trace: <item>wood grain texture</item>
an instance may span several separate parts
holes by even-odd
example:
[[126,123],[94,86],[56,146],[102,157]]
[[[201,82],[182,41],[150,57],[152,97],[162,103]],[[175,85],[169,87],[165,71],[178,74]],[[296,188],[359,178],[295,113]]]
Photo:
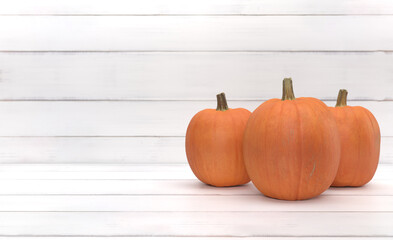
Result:
[[[44,240],[105,240],[109,238],[105,236],[97,237],[93,237],[89,236],[79,237],[71,236],[73,237],[63,237],[65,236],[57,237],[50,237],[46,236]],[[189,237],[191,236],[183,237],[178,236],[174,237],[149,237],[143,236],[143,240],[175,240],[173,239],[180,240],[197,240],[202,238],[200,237]],[[230,240],[271,240],[273,237],[230,237]],[[302,240],[310,240],[310,237],[274,237],[274,240],[295,240],[293,239]],[[38,237],[30,236],[26,237],[14,236],[13,235],[12,240],[42,240],[42,237]],[[125,236],[120,237],[110,236],[111,240],[132,240],[139,239],[136,237],[123,237]],[[213,237],[207,236],[209,237],[203,237],[204,240],[227,240],[229,236],[225,237]],[[358,240],[358,237],[335,237],[334,240]],[[364,237],[362,236],[361,240],[375,240],[375,237]],[[312,240],[326,240],[326,237],[313,237]],[[1,237],[0,235],[0,240],[9,240],[9,237]],[[383,240],[392,238],[388,237],[379,237],[377,238]]]
[[43,14],[56,15],[73,14],[84,15],[88,14],[101,15],[124,14],[222,14],[226,15],[231,14],[240,14],[244,15],[251,14],[393,14],[393,7],[392,2],[388,0],[368,1],[340,0],[320,1],[316,2],[311,0],[298,0],[294,1],[288,0],[267,0],[263,1],[253,0],[206,0],[192,1],[170,0],[146,0],[142,1],[132,0],[86,0],[82,1],[74,0],[64,0],[55,2],[48,0],[37,0],[33,2],[28,0],[15,0],[7,2],[0,9],[0,14]]
[[268,16],[261,17],[257,16],[168,16],[161,17],[153,16],[76,16],[72,17],[30,16],[0,16],[0,29],[8,34],[0,34],[0,51],[393,51],[393,36],[385,33],[390,32],[393,21],[393,16],[354,16],[350,17],[342,16],[284,16],[280,17]]
[[[187,164],[108,164],[95,163],[93,164],[83,164],[79,163],[73,164],[57,164],[48,163],[44,164],[28,164],[32,166],[27,166],[24,164],[2,164],[0,167],[0,180],[24,180],[31,179],[42,180],[46,179],[51,180],[95,180],[99,179],[104,180],[161,180],[186,179],[196,179],[190,168]],[[377,179],[389,179],[388,175],[383,173],[376,176]],[[393,170],[393,167],[386,167],[391,165],[383,165],[382,169]],[[75,164],[79,168],[72,168]]]
[[106,52],[102,53],[60,53],[6,53],[0,54],[0,100],[42,99],[49,100],[74,99],[95,100],[119,100],[152,99],[157,100],[180,99],[211,99],[219,92],[225,91],[229,99],[266,99],[277,97],[281,91],[281,82],[284,77],[293,77],[297,96],[311,96],[326,100],[336,100],[338,89],[345,88],[349,91],[349,100],[393,100],[389,86],[393,84],[393,53],[330,53],[322,52],[300,53],[252,53],[248,52],[226,53],[121,53]]
[[18,212],[1,212],[0,217],[0,235],[7,236],[29,235],[52,236],[72,235],[81,236],[133,236],[137,237],[148,236],[249,236],[374,236],[393,236],[393,213],[389,212],[339,212],[248,212],[152,212]]
[[[0,163],[54,163],[81,163],[79,164],[90,163],[116,164],[124,163],[128,164],[133,163],[143,164],[144,163],[154,164],[171,163],[186,163],[185,146],[185,141],[184,137],[0,137]],[[393,137],[383,137],[381,143],[380,163],[393,164]]]
[[[109,238],[105,236],[97,237],[74,237],[76,236],[68,237],[47,237],[46,235],[45,240],[104,240]],[[255,240],[271,240],[271,237],[230,237],[230,240],[248,240],[246,239]],[[311,237],[274,237],[274,240],[295,240],[293,239],[302,240],[309,240]],[[35,237],[31,236],[25,237],[19,237],[13,236],[11,240],[42,240],[42,237]],[[144,236],[142,240],[173,240],[175,237],[148,237]],[[139,238],[133,237],[118,237],[110,236],[110,239],[117,240],[134,240]],[[178,240],[194,240],[201,239],[200,237],[182,237],[176,236],[175,239]],[[202,239],[210,240],[227,240],[229,237],[205,237]],[[334,240],[358,240],[358,237],[335,237]],[[312,240],[326,240],[326,237],[313,237]],[[362,237],[361,240],[374,240],[376,237]],[[9,237],[1,237],[0,235],[0,240],[9,240]],[[392,239],[389,237],[378,237],[378,239]]]
[[[0,105],[0,136],[184,136],[188,124],[194,114],[203,109],[216,107],[215,101],[128,101],[122,102],[112,101],[22,101],[2,101]],[[380,125],[382,136],[393,136],[393,101],[380,102],[372,101],[349,101],[348,104],[353,106],[360,105],[367,108],[374,114]],[[228,95],[228,105],[233,108],[242,107],[252,111],[263,102],[261,101],[232,101]],[[334,106],[335,102],[327,101],[327,105]],[[281,93],[277,93],[279,98]]]
[[[0,165],[0,174],[7,173],[27,174],[56,173],[68,176],[69,180],[16,180],[0,179],[0,237],[12,237],[18,239],[40,237],[88,237],[92,239],[120,237],[182,237],[239,237],[281,237],[277,239],[301,237],[393,237],[391,208],[393,199],[392,177],[391,172],[393,165],[382,165],[381,169],[385,178],[379,177],[369,184],[360,188],[331,188],[319,197],[306,201],[289,202],[276,200],[262,196],[251,184],[229,188],[216,188],[202,184],[196,180],[157,180],[151,179],[139,180],[109,180],[107,174],[127,172],[131,174],[143,171],[172,176],[174,172],[181,171],[187,165],[107,165],[97,164],[93,165],[13,164]],[[75,180],[75,173],[90,174],[95,173],[97,179]]]
[[[187,164],[102,164],[98,163],[80,164],[28,164],[9,164],[5,163],[0,165],[0,171],[4,173],[29,173],[46,172],[58,174],[63,172],[67,174],[71,172],[82,173],[93,173],[97,172],[104,173],[123,172],[128,174],[131,172],[153,172],[157,173],[161,172],[164,174],[173,174],[173,172],[185,171]],[[174,179],[179,179],[175,177]]]
[[[193,1],[171,0],[85,0],[81,1],[15,0],[1,4],[0,13],[0,111],[0,239],[30,240],[43,238],[51,240],[157,239],[161,240],[232,239],[323,239],[391,239],[393,235],[393,147],[393,98],[389,90],[393,83],[393,37],[390,33],[393,22],[393,2],[389,0],[368,1],[344,0],[319,1],[305,0],[207,0]],[[214,95],[225,90],[231,107],[243,107],[253,110],[264,100],[281,95],[281,79],[288,76],[294,77],[296,96],[311,96],[333,101],[339,88],[347,88],[350,92],[350,105],[363,105],[373,112],[380,124],[382,133],[381,164],[374,178],[368,185],[358,188],[330,188],[319,197],[308,201],[292,202],[279,201],[264,197],[251,184],[230,188],[214,188],[198,182],[188,167],[184,152],[184,133],[190,119],[198,110],[215,107]]]
[[[107,237],[45,237],[45,240],[100,240],[107,239]],[[271,240],[273,237],[230,237],[231,240]],[[309,240],[311,237],[274,237],[274,240],[291,240],[295,239],[302,240]],[[142,240],[173,240],[173,237],[148,237],[144,236]],[[12,240],[32,240],[43,239],[38,237],[13,237]],[[115,237],[111,236],[110,239],[117,240],[134,240],[139,238],[133,237]],[[178,240],[191,240],[202,239],[199,237],[182,237],[176,236],[175,239]],[[357,237],[334,237],[335,240],[355,240],[360,239]],[[203,237],[203,239],[210,240],[225,240],[229,237],[213,237],[207,236],[209,237]],[[362,240],[374,240],[376,237],[366,237],[362,236]],[[326,240],[326,237],[313,237],[312,240]],[[383,240],[388,239],[392,239],[389,237],[377,237]],[[0,240],[8,239],[10,238],[4,237],[0,237]]]
[[[0,195],[257,195],[261,196],[261,194],[251,183],[236,187],[220,188],[214,188],[202,183],[196,179],[176,180],[164,179],[152,180],[125,179],[117,180],[99,179],[83,180],[73,179],[68,180],[60,179],[51,180],[45,179],[40,180],[34,179],[30,179],[12,180],[4,179],[0,181]],[[324,192],[323,196],[327,195],[358,196],[393,196],[393,188],[391,179],[382,179],[378,180],[372,180],[372,182],[360,188],[331,188]]]
[[37,137],[8,138],[0,137],[0,162],[3,163],[96,163],[148,163],[152,164],[157,163],[186,163],[185,152],[185,141],[183,137],[84,137]]
[[[44,164],[0,164],[0,179],[5,180],[90,180],[173,180],[177,179],[182,180],[196,179],[188,164],[110,164],[102,164],[98,163],[92,164],[55,164],[48,163]],[[392,180],[393,176],[391,173],[393,170],[393,164],[380,164],[373,179],[377,181],[382,180]]]
[[211,196],[106,196],[44,196],[0,196],[0,212],[54,212],[58,211],[69,212],[165,212],[169,211],[174,212],[258,212],[266,211],[291,212],[303,211],[312,212],[389,212],[393,212],[393,196],[335,196],[323,195],[309,201],[285,202],[265,197],[261,195]]

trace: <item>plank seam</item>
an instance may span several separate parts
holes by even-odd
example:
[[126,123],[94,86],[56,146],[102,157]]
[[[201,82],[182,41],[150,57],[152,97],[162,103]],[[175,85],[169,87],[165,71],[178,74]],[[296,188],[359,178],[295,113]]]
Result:
[[315,14],[303,13],[288,13],[276,14],[274,13],[258,14],[247,13],[241,14],[191,14],[193,13],[187,14],[159,14],[161,13],[153,14],[109,14],[102,13],[92,14],[87,13],[69,14],[32,14],[24,14],[12,13],[10,14],[0,14],[0,17],[55,17],[128,17],[126,16],[135,17],[205,17],[249,17],[286,17],[291,16],[308,17],[341,17],[362,16],[366,17],[371,16],[393,16],[393,13],[346,13],[319,13]]
[[[66,194],[62,193],[64,194],[0,194],[0,197],[5,196],[30,196],[28,197],[35,196],[87,196],[85,197],[92,196],[146,196],[205,196],[207,197],[212,196],[216,197],[221,196],[225,197],[232,196],[237,196],[239,197],[244,196],[248,197],[253,196],[258,196],[262,198],[266,198],[271,199],[261,194],[255,193],[257,194]],[[354,197],[392,197],[393,195],[391,194],[383,194],[385,195],[379,194],[327,194],[320,196],[323,197],[331,197],[329,196],[338,197],[349,197],[347,196]],[[278,202],[282,202],[285,200],[277,200],[276,198],[277,204]],[[26,179],[24,180],[28,180],[30,179]]]
[[[61,99],[34,98],[18,99],[1,99],[0,97],[0,102],[215,102],[215,100],[209,99],[165,99],[145,98],[141,98],[137,99],[133,98],[125,99],[77,99],[79,98],[71,99],[67,98]],[[353,101],[376,102],[389,102],[393,101],[393,98],[378,99],[356,98],[351,98],[347,101]],[[270,99],[258,98],[235,98],[233,99],[228,99],[232,102],[247,101],[266,101]],[[334,102],[337,100],[334,98],[321,98],[320,100],[323,101]]]
[[374,50],[262,50],[264,49],[258,50],[164,50],[166,49],[158,50],[135,50],[137,49],[131,50],[10,50],[0,49],[0,53],[389,53],[393,53],[393,50],[376,49]]
[[240,235],[186,235],[182,234],[174,235],[154,235],[150,234],[146,235],[123,235],[125,234],[117,235],[93,235],[89,234],[83,235],[79,234],[73,235],[64,234],[66,235],[55,235],[51,234],[45,235],[40,234],[36,235],[32,234],[32,235],[27,234],[17,235],[0,234],[0,237],[59,237],[116,237],[129,237],[148,238],[157,237],[155,238],[163,237],[161,238],[168,237],[174,238],[195,237],[199,238],[204,237],[215,237],[220,238],[218,237],[227,238],[245,238],[243,239],[260,237],[277,238],[287,237],[294,238],[300,238],[298,237],[307,238],[324,237],[329,238],[333,237],[358,238],[383,238],[392,237],[393,235],[334,235],[292,235],[294,234],[288,235],[272,235],[268,234],[264,235],[252,235],[248,236]]
[[[70,136],[65,135],[43,136],[37,136],[19,135],[17,136],[0,136],[0,138],[183,138],[186,136],[184,135],[170,135],[172,136],[166,135],[118,135],[120,136],[112,135],[77,135],[73,136],[69,135]],[[164,165],[166,164],[165,162]]]
[[270,210],[262,211],[258,210],[236,211],[225,211],[227,210],[219,211],[208,211],[204,210],[200,211],[161,211],[163,210],[155,211],[141,211],[119,210],[89,211],[76,211],[72,210],[68,211],[11,211],[13,210],[8,211],[4,211],[0,210],[0,213],[181,213],[237,213],[283,213],[281,212],[290,213],[365,213],[363,212],[372,213],[393,213],[393,211],[374,211],[376,210],[369,211],[365,210],[355,211],[356,210],[348,211],[340,211],[336,210],[332,211],[331,210],[321,211],[322,210],[314,211],[313,210],[307,211],[268,211]]
[[[85,135],[87,136],[81,135],[68,135],[70,136],[64,135],[55,135],[53,136],[49,135],[45,136],[37,135],[22,135],[12,136],[8,135],[6,136],[2,135],[4,136],[0,136],[0,138],[183,138],[186,136],[184,135],[173,136],[161,135],[111,135]],[[382,138],[392,138],[393,136],[391,136],[385,135],[387,136],[382,136]],[[162,163],[165,164],[172,164],[170,163]],[[150,164],[148,161],[146,164]],[[155,162],[150,162],[153,163]]]

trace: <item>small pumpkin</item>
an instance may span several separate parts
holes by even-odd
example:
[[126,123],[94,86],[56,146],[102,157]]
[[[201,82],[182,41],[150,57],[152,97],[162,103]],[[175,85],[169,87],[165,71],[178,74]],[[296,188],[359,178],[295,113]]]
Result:
[[347,106],[347,96],[348,92],[344,89],[340,89],[338,96],[336,106],[329,109],[335,117],[340,137],[341,149],[340,162],[337,174],[333,183],[332,186],[361,186],[369,182],[373,177],[376,171],[378,165],[380,150],[380,144],[381,138],[379,126],[377,121],[371,112],[365,108],[360,106]]
[[327,106],[320,100],[313,98],[295,98],[291,78],[286,78],[283,82],[283,92],[282,99],[270,99],[259,106],[251,115],[246,127],[243,144],[244,156],[247,171],[253,183],[264,195],[274,198],[286,200],[298,200],[307,199],[317,196],[329,188],[336,175],[339,162],[340,150],[339,137],[335,121]]
[[186,137],[186,153],[189,164],[196,177],[201,181],[207,184],[219,187],[241,185],[249,182],[250,180],[248,176],[244,165],[242,151],[242,139],[247,121],[251,113],[247,110],[243,108],[229,109],[226,100],[225,93],[217,94],[217,109],[206,109],[199,112],[193,117],[188,126]]

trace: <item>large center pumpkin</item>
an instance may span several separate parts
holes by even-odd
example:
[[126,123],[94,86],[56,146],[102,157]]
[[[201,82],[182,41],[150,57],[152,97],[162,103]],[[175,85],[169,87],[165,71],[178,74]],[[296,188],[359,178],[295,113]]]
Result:
[[243,144],[244,158],[247,171],[254,185],[265,195],[273,198],[289,200],[298,200],[311,198],[317,196],[329,188],[335,177],[339,165],[340,149],[339,137],[335,121],[327,106],[320,100],[313,98],[295,98],[292,86],[292,80],[288,78],[283,80],[283,94],[282,99],[272,99],[265,102],[256,109],[250,117],[246,127]]

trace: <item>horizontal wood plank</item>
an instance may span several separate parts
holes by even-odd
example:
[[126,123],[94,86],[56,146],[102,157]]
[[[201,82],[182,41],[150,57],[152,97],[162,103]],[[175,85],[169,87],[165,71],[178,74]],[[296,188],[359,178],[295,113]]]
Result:
[[67,14],[76,15],[86,15],[141,14],[220,14],[226,15],[231,14],[240,14],[244,15],[251,14],[393,14],[393,7],[392,2],[388,0],[368,1],[338,0],[323,1],[301,0],[294,1],[288,0],[267,0],[263,1],[253,0],[208,0],[190,1],[168,0],[163,1],[159,0],[146,0],[142,1],[132,0],[84,0],[83,2],[76,0],[63,0],[54,2],[49,0],[35,0],[34,2],[27,0],[14,0],[9,2],[0,8],[0,14],[14,14],[18,15],[29,14],[38,14],[61,15]]
[[360,236],[393,236],[393,213],[389,212],[384,213],[380,212],[186,212],[72,212],[23,212],[19,213],[1,212],[0,217],[0,235],[7,236],[30,235],[49,236],[53,235],[58,236],[115,236],[161,236],[165,237],[171,236],[266,236]]
[[[282,237],[280,239],[293,238],[298,236],[309,237],[354,237],[358,236],[387,237],[391,236],[392,222],[393,190],[391,182],[391,165],[381,165],[375,179],[369,184],[360,188],[331,188],[320,196],[311,200],[294,202],[280,201],[264,197],[250,184],[232,188],[215,188],[200,183],[196,180],[108,180],[14,180],[0,179],[0,237],[6,237],[77,237],[146,237],[224,237]],[[5,164],[0,166],[0,175],[7,173],[31,174],[52,173],[67,175],[73,179],[75,173],[96,174],[96,178],[105,179],[106,174],[163,173],[170,175],[184,170],[189,166],[183,165],[95,165]],[[317,221],[322,223],[308,227]],[[385,178],[381,178],[381,169]],[[359,232],[359,226],[367,226],[362,228]]]
[[[218,188],[209,186],[200,182],[196,179],[188,180],[129,180],[125,179],[119,180],[102,180],[98,179],[88,180],[38,180],[34,179],[30,180],[5,180],[0,180],[0,195],[257,195],[261,196],[261,194],[251,183],[236,187]],[[324,192],[322,196],[329,195],[358,196],[393,196],[393,186],[390,179],[380,180],[375,179],[368,184],[362,187],[356,188],[331,188]]]
[[[74,237],[76,236],[68,237],[53,237],[45,236],[45,240],[105,240],[109,238],[107,236],[87,237],[86,236],[82,237]],[[232,237],[231,235],[230,240],[271,240],[273,237]],[[310,240],[310,237],[274,237],[274,240]],[[12,240],[42,240],[42,237],[38,237],[30,236],[26,237],[14,236],[13,235]],[[144,236],[142,240],[174,240],[174,237],[148,237]],[[110,240],[133,240],[138,239],[135,237],[123,237],[125,236],[120,237],[110,236]],[[176,236],[175,239],[178,240],[198,240],[202,237],[190,237],[192,236],[182,237]],[[226,237],[203,237],[202,240],[228,240],[228,236]],[[360,237],[334,237],[334,240],[358,240]],[[361,240],[375,240],[375,237],[366,237],[362,236]],[[326,237],[313,237],[312,240],[326,240]],[[9,240],[9,237],[1,237],[0,235],[0,240]],[[389,237],[379,237],[377,238],[382,240],[386,239],[392,239]]]
[[323,195],[308,201],[281,201],[257,195],[213,196],[103,196],[0,196],[0,212],[110,212],[205,212],[209,211],[220,212],[258,212],[267,211],[290,212],[308,211],[313,212],[393,212],[393,196],[335,196]]
[[[97,237],[74,237],[76,236],[68,237],[51,237],[45,236],[45,240],[105,240],[109,238],[105,236]],[[255,240],[271,240],[271,237],[232,237],[231,235],[230,240],[248,240],[246,239]],[[310,240],[310,237],[274,237],[274,240],[295,240],[293,239],[302,240]],[[12,240],[42,240],[42,237],[38,237],[30,236],[26,237],[14,236],[13,235]],[[142,240],[173,240],[175,237],[148,237],[144,236]],[[125,236],[120,237],[110,236],[110,240],[134,240],[138,238],[132,237],[123,237]],[[226,237],[203,237],[202,240],[228,240],[228,236]],[[176,236],[175,239],[178,240],[198,240],[202,237],[182,237]],[[358,237],[334,237],[334,240],[358,240]],[[362,236],[361,240],[375,240],[375,237],[366,237]],[[313,237],[312,240],[326,240],[326,237]],[[0,235],[0,240],[9,240],[9,237],[1,237]],[[378,239],[392,239],[389,237],[378,237]]]
[[[89,163],[119,164],[123,163],[128,164],[158,164],[179,163],[183,164],[187,163],[185,152],[185,137],[0,137],[0,163],[4,164],[7,163],[49,163],[53,164],[64,163],[76,163],[80,164]],[[393,137],[383,137],[381,142],[380,163],[393,164]]]
[[300,96],[311,96],[326,100],[336,100],[338,89],[345,88],[349,91],[349,100],[393,100],[389,86],[393,86],[393,74],[391,70],[393,63],[393,53],[342,53],[311,52],[307,53],[291,52],[272,53],[228,52],[214,53],[210,52],[200,53],[123,53],[106,52],[96,53],[87,52],[67,53],[58,52],[54,53],[4,53],[0,54],[0,100],[22,100],[26,99],[57,100],[65,99],[102,100],[142,100],[151,99],[156,100],[211,99],[219,92],[225,91],[229,99],[270,99],[280,94],[282,78],[290,76],[294,79],[296,94]]
[[[56,164],[49,163],[45,164],[0,164],[0,179],[15,180],[32,179],[41,180],[45,179],[52,180],[110,180],[133,180],[158,180],[162,179],[175,180],[196,179],[188,164],[103,164]],[[393,176],[391,173],[393,170],[393,164],[380,164],[373,179],[376,180],[393,180]]]
[[[184,137],[37,137],[0,137],[0,163],[76,163],[80,164],[87,163],[105,163],[109,164],[120,163],[186,163],[185,146],[185,141]],[[393,156],[393,149],[391,153]]]
[[[8,172],[12,172],[16,173],[18,172],[31,173],[39,172],[56,173],[72,173],[70,172],[79,173],[84,173],[89,172],[93,173],[98,172],[102,173],[123,172],[129,173],[130,172],[156,172],[171,173],[175,172],[184,171],[188,164],[102,164],[98,163],[82,164],[53,164],[49,163],[43,164],[9,164],[5,163],[0,165],[0,172],[4,173]],[[383,166],[389,166],[388,164]]]
[[267,16],[173,16],[77,16],[73,17],[61,16],[0,16],[0,29],[7,34],[0,34],[0,51],[322,51],[393,51],[393,38],[391,34],[385,34],[391,31],[393,16],[354,16],[350,17],[342,16],[285,16],[281,17]]
[[[81,163],[69,164],[56,164],[49,163],[45,164],[0,164],[0,179],[16,180],[19,179],[45,179],[52,180],[57,179],[62,180],[117,180],[132,179],[139,180],[168,179],[172,180],[177,179],[196,179],[188,165],[189,164],[100,164],[85,164]],[[379,178],[382,179],[393,179],[393,175],[390,178],[390,174],[386,174],[386,172],[393,171],[393,165],[384,165],[381,168],[382,172]]]
[[[216,101],[128,101],[124,102],[112,101],[38,101],[24,101],[20,102],[10,101],[2,101],[0,105],[0,136],[184,136],[189,122],[195,113],[203,109],[216,107]],[[379,123],[382,136],[393,136],[393,101],[378,102],[374,101],[351,101],[347,103],[354,106],[360,105],[369,109],[375,116]],[[231,101],[229,96],[229,106],[233,108],[242,107],[253,111],[263,101]],[[328,106],[334,106],[335,102],[327,101]],[[281,97],[279,92],[276,97]]]
[[210,195],[208,194],[219,195],[248,194],[259,194],[258,190],[253,187],[251,183],[239,187],[223,188],[213,188],[200,182],[196,179],[188,180],[146,180],[102,180],[98,179],[92,180],[46,180],[0,180],[0,195],[164,195]]

